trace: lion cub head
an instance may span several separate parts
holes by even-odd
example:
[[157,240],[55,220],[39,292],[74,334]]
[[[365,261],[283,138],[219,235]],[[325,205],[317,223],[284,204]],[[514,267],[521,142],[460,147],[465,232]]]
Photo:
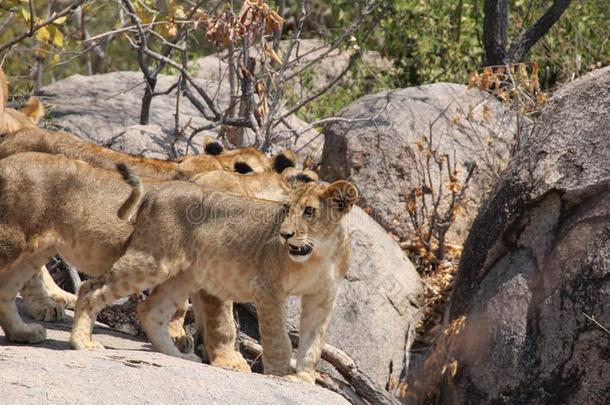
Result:
[[309,183],[301,186],[294,191],[289,202],[284,205],[285,216],[280,228],[280,243],[284,244],[287,248],[289,256],[294,262],[305,262],[317,251],[321,252],[325,250],[325,243],[337,228],[340,220],[348,213],[358,197],[358,192],[355,186],[347,181],[337,181],[331,184],[323,183]]

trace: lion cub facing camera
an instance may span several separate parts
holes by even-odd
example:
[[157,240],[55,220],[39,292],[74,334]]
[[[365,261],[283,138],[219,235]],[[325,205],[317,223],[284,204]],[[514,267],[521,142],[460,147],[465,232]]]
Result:
[[135,229],[126,251],[105,274],[97,279],[86,281],[81,287],[76,305],[75,322],[71,337],[71,347],[78,349],[101,348],[100,344],[91,339],[92,327],[98,312],[116,299],[153,287],[157,287],[139,310],[147,334],[155,349],[163,353],[193,360],[199,360],[194,354],[183,354],[178,351],[167,331],[167,325],[177,306],[196,290],[203,289],[222,300],[242,302],[255,301],[259,315],[264,367],[267,374],[288,375],[291,346],[285,326],[284,300],[291,295],[302,296],[301,340],[297,355],[297,374],[290,377],[313,383],[316,364],[320,357],[324,334],[329,324],[338,288],[348,269],[351,258],[351,241],[342,221],[358,197],[357,189],[348,181],[338,181],[332,184],[312,183],[301,185],[292,192],[287,203],[250,199],[216,191],[207,191],[189,182],[171,181],[143,195],[134,225]]

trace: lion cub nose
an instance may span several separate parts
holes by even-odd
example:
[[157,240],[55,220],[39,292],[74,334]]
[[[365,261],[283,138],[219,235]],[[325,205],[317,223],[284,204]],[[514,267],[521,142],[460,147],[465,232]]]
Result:
[[286,240],[290,239],[295,234],[294,232],[290,233],[284,232],[280,232],[281,237],[285,239]]

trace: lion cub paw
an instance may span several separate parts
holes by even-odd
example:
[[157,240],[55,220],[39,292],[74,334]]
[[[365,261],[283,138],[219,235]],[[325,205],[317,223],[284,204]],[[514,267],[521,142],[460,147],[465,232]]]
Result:
[[63,303],[64,308],[74,310],[76,305],[76,301],[77,299],[76,295],[59,289],[59,292],[54,293],[51,298],[60,304]]
[[309,373],[304,372],[300,372],[296,374],[290,374],[283,377],[288,381],[301,382],[312,384],[315,384],[315,378]]
[[193,337],[189,335],[181,335],[183,336],[176,337],[174,338],[174,342],[179,351],[182,353],[188,354],[189,353],[193,353],[195,345]]
[[33,344],[43,342],[46,338],[46,332],[45,328],[40,325],[36,324],[30,324],[16,330],[10,332],[6,331],[6,339],[12,342],[23,343],[29,343]]
[[92,340],[85,341],[79,340],[72,340],[70,343],[71,348],[75,350],[105,350],[104,346],[100,343],[96,341]]
[[211,363],[212,366],[233,370],[246,373],[252,373],[249,365],[240,352],[234,351],[224,355],[218,356]]

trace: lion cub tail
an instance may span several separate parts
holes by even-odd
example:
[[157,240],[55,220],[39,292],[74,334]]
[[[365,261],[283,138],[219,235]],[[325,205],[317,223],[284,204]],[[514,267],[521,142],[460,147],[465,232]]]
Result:
[[117,171],[120,173],[124,180],[132,189],[131,194],[118,210],[118,217],[123,220],[131,221],[136,213],[144,196],[144,188],[140,178],[135,174],[132,171],[125,163],[118,163],[116,166]]

